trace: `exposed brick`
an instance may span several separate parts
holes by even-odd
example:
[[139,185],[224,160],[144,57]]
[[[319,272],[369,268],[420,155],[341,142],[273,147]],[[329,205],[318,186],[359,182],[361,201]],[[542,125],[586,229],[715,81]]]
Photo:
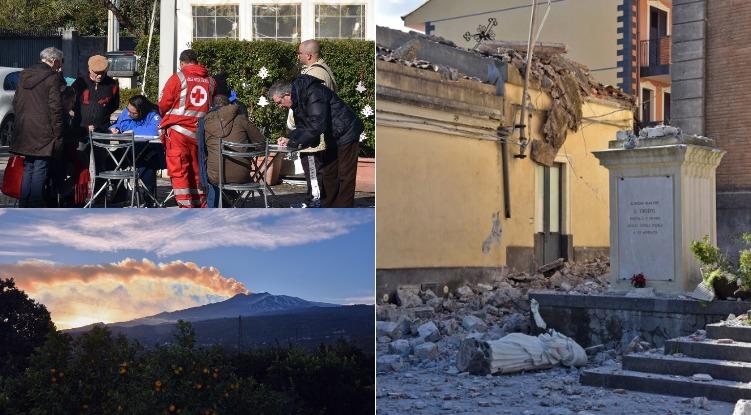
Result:
[[717,140],[718,146],[727,151],[717,172],[717,183],[718,191],[742,190],[751,190],[751,101],[751,45],[748,41],[751,37],[751,1],[713,0],[707,4],[706,51],[706,111],[705,115],[706,135]]

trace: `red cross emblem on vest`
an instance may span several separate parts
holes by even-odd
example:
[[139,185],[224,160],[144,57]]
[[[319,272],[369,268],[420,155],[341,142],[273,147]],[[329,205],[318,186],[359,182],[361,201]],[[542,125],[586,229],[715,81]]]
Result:
[[208,95],[205,88],[200,85],[196,85],[191,89],[190,96],[190,100],[192,105],[198,107],[202,106],[208,99]]

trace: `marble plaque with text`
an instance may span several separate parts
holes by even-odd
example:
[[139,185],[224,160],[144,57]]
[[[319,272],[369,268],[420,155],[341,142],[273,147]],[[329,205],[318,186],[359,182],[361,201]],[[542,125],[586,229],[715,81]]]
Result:
[[618,279],[629,279],[636,274],[643,273],[648,280],[659,281],[675,280],[673,197],[673,176],[657,176],[655,177],[626,177],[618,179],[618,251],[620,266],[618,273]]

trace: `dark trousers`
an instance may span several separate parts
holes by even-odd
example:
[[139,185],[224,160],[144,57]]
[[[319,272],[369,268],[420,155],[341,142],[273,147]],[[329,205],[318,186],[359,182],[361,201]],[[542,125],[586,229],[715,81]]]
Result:
[[46,207],[45,192],[49,171],[49,158],[31,157],[27,156],[24,161],[24,172],[21,187],[21,193],[19,201],[19,207],[37,208],[42,207]]
[[327,149],[324,158],[323,176],[324,186],[326,190],[326,196],[322,203],[322,207],[329,208],[349,208],[354,207],[355,186],[356,182],[357,161],[359,150],[359,142],[356,141],[352,143],[344,145],[337,145],[335,149]]
[[[325,195],[323,183],[323,178],[322,167],[324,163],[324,151],[317,152],[303,152],[299,153],[305,176],[307,185],[307,197],[310,207],[318,207],[324,199]],[[311,181],[311,164],[314,166],[313,169],[315,171],[316,181],[318,189],[318,194],[314,195],[313,187]]]
[[66,193],[65,183],[67,175],[66,162],[61,158],[50,158],[48,166],[48,172],[50,188],[47,194],[48,198],[47,207],[63,207],[68,204],[65,199]]

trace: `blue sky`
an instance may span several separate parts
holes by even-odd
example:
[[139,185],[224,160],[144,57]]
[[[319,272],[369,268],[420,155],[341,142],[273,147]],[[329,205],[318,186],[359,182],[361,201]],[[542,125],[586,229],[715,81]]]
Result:
[[0,237],[4,241],[0,253],[0,276],[15,276],[19,286],[50,309],[59,327],[149,314],[169,309],[178,309],[223,299],[242,291],[290,295],[310,300],[344,304],[373,303],[375,267],[374,238],[374,212],[370,210],[228,210],[218,211],[192,210],[125,210],[111,211],[57,210],[53,211],[5,210],[0,215]]
[[376,24],[380,26],[385,26],[402,30],[411,30],[409,29],[405,29],[402,21],[400,17],[407,14],[423,4],[426,0],[376,0]]

